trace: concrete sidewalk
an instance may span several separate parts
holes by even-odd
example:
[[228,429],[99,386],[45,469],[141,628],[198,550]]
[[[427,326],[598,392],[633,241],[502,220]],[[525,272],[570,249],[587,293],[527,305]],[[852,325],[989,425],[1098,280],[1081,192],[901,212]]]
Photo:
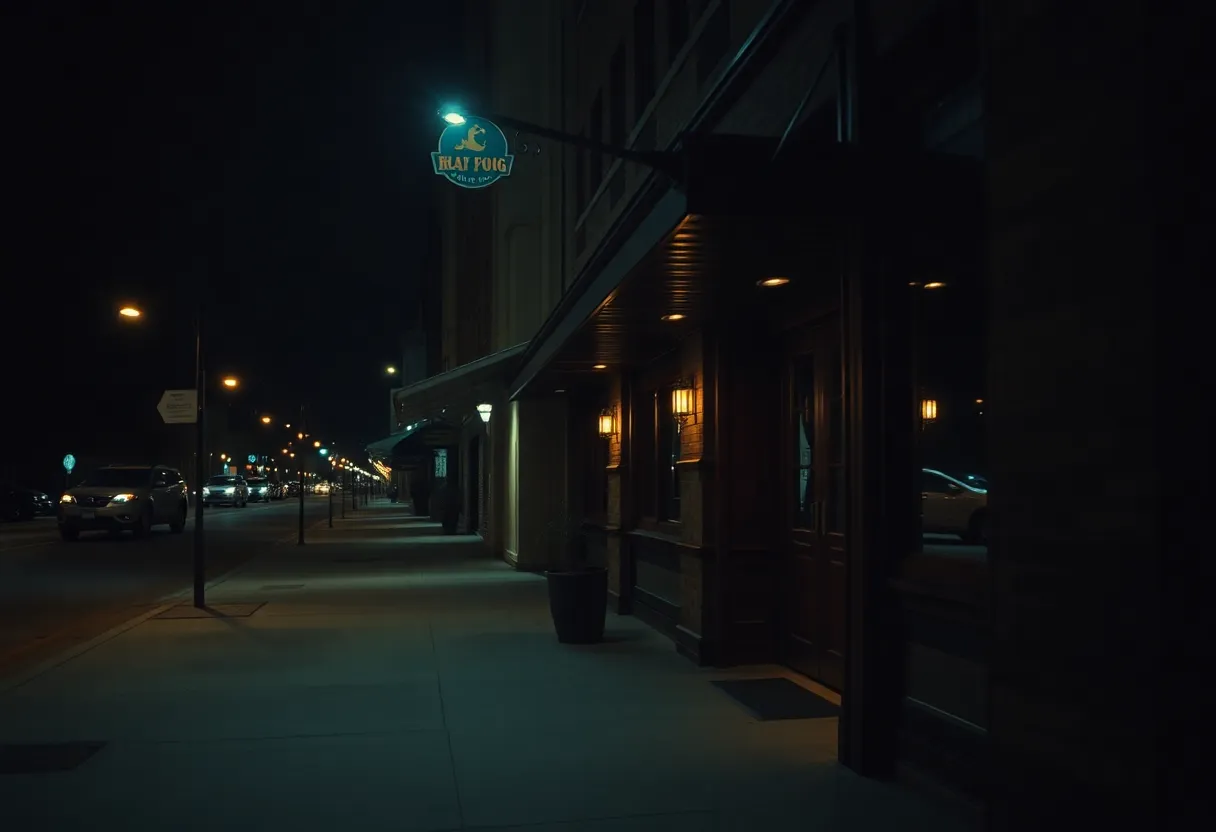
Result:
[[698,669],[676,654],[670,642],[633,618],[610,616],[607,642],[583,648],[557,644],[548,615],[544,580],[485,557],[476,537],[444,537],[436,524],[406,516],[400,507],[380,503],[311,533],[307,546],[275,548],[210,590],[210,614],[174,606],[96,644],[89,650],[0,695],[0,825],[7,829],[434,830],[511,827],[524,830],[630,832],[637,830],[950,830],[968,827],[900,788],[859,779],[835,764],[835,719],[758,722],[709,683],[712,679],[779,673],[774,667],[727,672]]

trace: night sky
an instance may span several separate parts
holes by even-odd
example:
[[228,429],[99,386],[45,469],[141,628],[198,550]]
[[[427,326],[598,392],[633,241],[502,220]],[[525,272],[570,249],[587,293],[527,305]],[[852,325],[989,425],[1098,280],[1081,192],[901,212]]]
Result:
[[[44,478],[65,452],[117,447],[157,431],[156,401],[163,388],[193,386],[192,301],[204,280],[211,370],[236,374],[244,382],[233,403],[244,412],[290,413],[307,403],[313,432],[347,447],[382,436],[388,424],[386,363],[399,363],[401,330],[416,314],[418,273],[426,256],[433,176],[428,155],[438,133],[436,106],[461,88],[460,69],[449,52],[453,3],[429,13],[423,5],[392,2],[318,5],[294,4],[153,3],[97,4],[31,4],[22,21],[6,23],[5,68],[7,241],[4,250],[4,424],[11,448],[3,478]],[[120,323],[114,311],[127,300],[148,311],[137,327]]]

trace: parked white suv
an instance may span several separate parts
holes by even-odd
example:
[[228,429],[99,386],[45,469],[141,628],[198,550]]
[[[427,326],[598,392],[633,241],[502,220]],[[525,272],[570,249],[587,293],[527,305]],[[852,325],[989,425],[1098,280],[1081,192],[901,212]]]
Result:
[[172,532],[179,533],[185,529],[188,510],[187,486],[179,471],[165,466],[109,466],[98,469],[83,482],[67,490],[60,498],[58,510],[58,526],[61,537],[66,541],[77,540],[81,531],[104,530],[116,534],[128,529],[140,537],[146,537],[154,525],[168,525]]

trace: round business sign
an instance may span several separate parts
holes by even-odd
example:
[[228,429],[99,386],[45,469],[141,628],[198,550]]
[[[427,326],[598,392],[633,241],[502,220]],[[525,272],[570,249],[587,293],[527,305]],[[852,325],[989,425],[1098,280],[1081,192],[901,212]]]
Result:
[[253,454],[249,454],[247,458],[248,463],[252,464],[257,462],[257,456]]
[[66,454],[62,461],[64,469],[69,473],[73,470],[76,465],[76,458],[71,454]]
[[499,127],[487,119],[469,116],[461,125],[449,125],[440,135],[437,152],[432,153],[434,172],[460,187],[475,189],[487,187],[503,177],[510,175],[514,157],[510,154],[506,137]]

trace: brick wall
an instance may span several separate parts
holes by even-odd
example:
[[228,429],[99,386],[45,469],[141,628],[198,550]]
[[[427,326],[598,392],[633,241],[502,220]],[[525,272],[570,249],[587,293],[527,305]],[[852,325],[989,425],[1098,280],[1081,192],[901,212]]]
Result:
[[1154,717],[1143,706],[1155,696],[1151,657],[1161,640],[1152,586],[1157,548],[1153,403],[1146,398],[1153,376],[1152,250],[1144,160],[1144,22],[1135,4],[1107,4],[1097,13],[1068,4],[1038,2],[1018,5],[987,3],[991,76],[988,105],[990,256],[990,444],[993,535],[990,550],[994,603],[990,727],[1002,786],[993,802],[994,829],[1024,829],[1053,817],[1053,811],[1083,805],[1092,824],[1120,817],[1135,823],[1138,809],[1155,788]]

